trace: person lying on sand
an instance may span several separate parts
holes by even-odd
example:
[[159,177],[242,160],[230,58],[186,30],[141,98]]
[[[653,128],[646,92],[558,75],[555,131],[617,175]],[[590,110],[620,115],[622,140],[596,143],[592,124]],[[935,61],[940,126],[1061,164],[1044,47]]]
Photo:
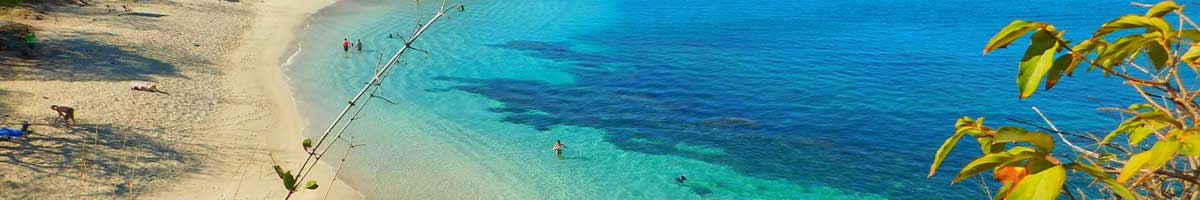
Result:
[[141,91],[156,92],[160,92],[157,88],[157,84],[145,82],[133,82],[131,85],[131,90]]
[[55,111],[56,111],[60,118],[61,118],[65,121],[64,122],[68,128],[75,124],[76,124],[76,122],[74,112],[76,110],[70,107],[53,105],[50,108]]
[[0,139],[6,139],[12,137],[19,137],[29,133],[28,127],[30,126],[29,122],[25,121],[27,122],[23,122],[20,129],[2,128],[0,128]]

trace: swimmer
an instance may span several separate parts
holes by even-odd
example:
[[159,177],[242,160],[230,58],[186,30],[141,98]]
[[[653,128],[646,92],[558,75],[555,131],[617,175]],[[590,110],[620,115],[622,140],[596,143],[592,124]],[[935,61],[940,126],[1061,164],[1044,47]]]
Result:
[[553,150],[557,153],[555,154],[561,155],[563,150],[567,149],[566,148],[565,145],[561,143],[561,140],[557,140],[555,146],[554,144]]

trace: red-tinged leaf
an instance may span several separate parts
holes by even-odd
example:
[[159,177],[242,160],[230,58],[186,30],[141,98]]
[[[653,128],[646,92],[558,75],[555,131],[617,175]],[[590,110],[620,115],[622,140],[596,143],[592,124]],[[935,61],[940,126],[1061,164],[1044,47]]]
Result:
[[1019,182],[1023,178],[1028,174],[1024,167],[1016,166],[1004,166],[995,170],[993,174],[993,178],[999,181],[1003,184],[1007,184]]
[[1051,200],[1057,198],[1061,191],[1066,179],[1066,173],[1064,169],[1061,165],[1055,165],[1040,171],[1034,172],[1026,176],[1019,182],[1015,186],[1005,199],[1012,200]]
[[984,155],[972,161],[965,166],[952,181],[956,183],[962,180],[987,170],[992,169],[1007,163],[1013,163],[1032,158],[1039,157],[1038,153],[1030,151],[1025,151],[1017,153],[1003,152]]

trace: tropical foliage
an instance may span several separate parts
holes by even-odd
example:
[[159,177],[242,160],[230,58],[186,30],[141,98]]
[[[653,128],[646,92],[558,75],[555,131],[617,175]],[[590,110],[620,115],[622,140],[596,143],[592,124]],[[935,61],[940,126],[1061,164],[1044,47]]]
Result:
[[[1119,108],[1102,108],[1128,117],[1104,137],[1058,130],[1048,118],[1042,117],[1048,127],[1025,123],[1038,129],[1029,130],[1015,126],[991,127],[984,125],[984,118],[961,117],[955,124],[955,132],[937,151],[928,174],[933,177],[949,153],[964,136],[971,136],[979,145],[981,155],[963,166],[953,179],[954,183],[991,171],[994,178],[1003,185],[994,192],[994,199],[1054,199],[1058,198],[1085,199],[1088,193],[1080,189],[1070,190],[1066,184],[1069,173],[1094,181],[1085,187],[1096,189],[1107,198],[1134,199],[1196,199],[1200,193],[1200,162],[1196,161],[1200,153],[1200,118],[1195,100],[1200,90],[1188,90],[1188,85],[1194,88],[1200,65],[1200,27],[1183,13],[1184,6],[1169,0],[1152,5],[1140,5],[1149,8],[1146,13],[1124,15],[1103,24],[1088,38],[1076,42],[1063,38],[1063,31],[1046,22],[1015,20],[1000,30],[984,47],[984,54],[1007,46],[1027,35],[1030,42],[1018,66],[1017,85],[1020,99],[1031,97],[1043,84],[1046,91],[1052,89],[1064,75],[1070,77],[1077,69],[1098,70],[1105,75],[1122,79],[1146,102]],[[1070,140],[1085,140],[1077,145]],[[1121,137],[1128,141],[1113,141]]]

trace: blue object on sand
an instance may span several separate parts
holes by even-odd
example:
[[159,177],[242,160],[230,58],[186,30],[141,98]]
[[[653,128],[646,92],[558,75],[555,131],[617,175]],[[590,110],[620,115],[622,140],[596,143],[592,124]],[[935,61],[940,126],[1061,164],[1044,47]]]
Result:
[[24,131],[16,129],[6,128],[0,128],[0,137],[19,137],[24,135]]

